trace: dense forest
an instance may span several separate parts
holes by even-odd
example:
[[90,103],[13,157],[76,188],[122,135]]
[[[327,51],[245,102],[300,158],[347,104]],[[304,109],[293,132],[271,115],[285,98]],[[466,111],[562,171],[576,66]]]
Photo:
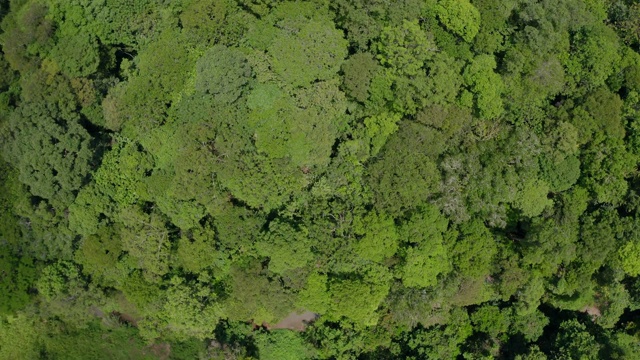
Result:
[[252,359],[275,360],[320,359],[640,359],[640,2],[623,0],[0,0],[0,359]]

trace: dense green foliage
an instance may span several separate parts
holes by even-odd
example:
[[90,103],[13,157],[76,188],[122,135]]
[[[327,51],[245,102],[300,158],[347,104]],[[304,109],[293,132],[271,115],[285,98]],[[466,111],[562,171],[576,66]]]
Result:
[[[631,0],[134,0],[0,0],[0,359],[639,359],[640,345],[640,4]],[[307,325],[296,319],[301,312],[316,318]]]

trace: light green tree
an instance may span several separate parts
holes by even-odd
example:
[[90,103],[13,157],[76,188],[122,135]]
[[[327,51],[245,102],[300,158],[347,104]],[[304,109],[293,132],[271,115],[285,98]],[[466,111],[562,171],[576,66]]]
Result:
[[481,19],[480,13],[476,7],[467,0],[439,0],[435,8],[439,20],[447,29],[463,38],[466,42],[471,42],[479,31]]
[[622,263],[622,269],[630,276],[636,276],[640,275],[640,245],[635,241],[630,241],[625,244],[618,250],[618,254]]
[[405,262],[402,269],[402,283],[408,287],[428,287],[436,285],[439,275],[449,273],[452,269],[447,249],[444,243],[443,233],[447,230],[448,222],[442,215],[436,207],[426,206],[413,215],[400,229],[401,240],[411,245],[406,249]]
[[379,65],[372,54],[368,53],[358,53],[349,57],[342,66],[342,72],[344,73],[343,80],[345,91],[348,95],[360,102],[363,103],[369,98],[369,90],[372,79],[379,69]]
[[65,41],[59,41],[52,51],[51,56],[56,62],[58,66],[62,69],[63,73],[71,77],[85,77],[96,72],[100,63],[99,47],[94,35],[87,33],[79,33],[72,36],[64,37]]
[[[47,199],[61,210],[72,202],[76,193],[84,183],[90,169],[90,162],[92,158],[91,136],[79,123],[80,119],[77,114],[66,114],[66,109],[60,108],[54,104],[47,104],[45,98],[41,102],[24,102],[21,107],[12,112],[8,123],[9,133],[2,147],[3,155],[19,172],[19,180],[29,186],[30,191],[33,195]],[[74,106],[71,102],[66,106]]]
[[494,56],[483,54],[475,57],[471,63],[465,69],[463,73],[463,78],[465,83],[474,94],[474,104],[480,117],[488,119],[492,119],[500,115],[503,110],[503,102],[501,97],[504,87],[503,82],[500,76],[493,71],[497,66]]
[[186,270],[195,274],[200,272],[207,268],[214,268],[217,270],[227,270],[227,263],[223,254],[220,253],[216,247],[215,235],[215,230],[208,224],[204,226],[196,228],[191,230],[189,236],[182,236],[178,242],[178,247],[175,262],[181,265]]
[[379,214],[375,212],[371,212],[363,217],[354,219],[354,233],[362,237],[358,241],[356,248],[356,253],[363,258],[375,262],[380,262],[394,255],[397,250],[399,237],[393,219],[384,214]]
[[160,325],[159,331],[173,338],[184,340],[194,337],[200,339],[204,339],[211,336],[219,319],[223,316],[223,311],[219,304],[215,302],[216,295],[211,288],[202,285],[186,283],[183,279],[174,276],[169,282],[170,286],[166,291],[166,299],[159,315]]
[[0,320],[0,357],[8,359],[17,359],[34,360],[40,358],[39,329],[39,324],[31,317],[23,313],[19,313]]
[[343,317],[352,321],[358,326],[362,327],[373,326],[377,324],[380,315],[377,311],[382,301],[388,294],[390,287],[391,274],[386,267],[380,266],[372,266],[365,269],[365,277],[362,279],[339,278],[330,280],[329,287],[329,291],[331,295],[330,311],[327,315],[333,319],[338,320]]
[[516,196],[514,204],[525,216],[531,217],[538,216],[546,208],[553,205],[553,201],[547,197],[550,190],[548,185],[543,181],[541,180],[527,179]]
[[370,141],[370,156],[376,156],[391,135],[397,131],[399,122],[401,117],[399,114],[391,113],[383,113],[381,114],[377,114],[367,118],[364,121],[366,135]]
[[312,358],[313,352],[309,345],[307,345],[302,337],[296,332],[288,330],[277,330],[269,332],[261,332],[256,334],[255,337],[260,359],[269,360],[302,360]]
[[195,87],[197,91],[210,94],[212,95],[212,100],[224,103],[231,103],[238,99],[243,92],[243,87],[248,83],[252,73],[251,68],[245,57],[240,50],[220,45],[216,45],[206,51],[196,64],[196,78]]
[[599,354],[601,346],[596,340],[594,336],[589,333],[586,326],[575,319],[563,321],[560,325],[560,329],[555,340],[556,355],[560,358],[587,360],[594,360],[600,358]]
[[267,51],[272,68],[282,81],[296,87],[307,86],[317,80],[327,80],[333,78],[337,73],[347,55],[347,42],[343,37],[342,32],[336,29],[333,23],[323,16],[317,16],[306,21],[289,23],[292,28],[284,28],[276,32]]
[[392,69],[394,73],[398,75],[415,76],[424,66],[426,61],[433,57],[436,51],[435,44],[429,40],[425,31],[421,29],[417,21],[410,21],[404,20],[401,26],[395,27],[387,27],[382,30],[379,42],[375,45],[378,52],[378,58],[381,64]]
[[459,234],[457,238],[453,236],[447,237],[447,242],[450,247],[451,255],[454,263],[461,276],[480,277],[489,275],[492,271],[493,261],[498,252],[497,244],[490,232],[482,222],[478,220],[474,220],[463,224],[459,228]]
[[135,260],[135,267],[142,270],[145,277],[148,281],[155,282],[161,281],[161,277],[169,272],[169,261],[171,244],[169,231],[165,226],[167,223],[166,217],[160,213],[154,212],[147,214],[138,205],[132,205],[121,210],[117,216],[117,218],[122,225],[120,229],[123,250],[127,251],[131,257]]
[[334,283],[330,286],[331,295],[331,315],[337,319],[341,317],[347,318],[361,326],[373,326],[377,324],[379,315],[376,311],[380,303],[384,298],[388,291],[388,286],[379,286],[356,280],[345,280]]
[[296,229],[286,222],[276,220],[269,223],[269,231],[262,236],[261,240],[256,243],[256,249],[261,256],[269,257],[269,269],[274,272],[281,274],[285,271],[303,267],[313,260],[313,254],[310,248],[310,243],[307,230],[303,228]]
[[327,284],[328,278],[327,276],[313,271],[307,278],[305,287],[299,292],[297,303],[300,307],[319,314],[325,314],[329,309],[330,299]]

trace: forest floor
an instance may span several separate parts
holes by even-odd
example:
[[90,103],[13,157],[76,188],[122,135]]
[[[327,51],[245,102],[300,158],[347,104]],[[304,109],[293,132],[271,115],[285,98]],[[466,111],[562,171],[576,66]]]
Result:
[[289,315],[275,325],[270,327],[272,329],[287,329],[299,331],[304,331],[307,325],[317,319],[319,315],[310,311],[306,311],[301,313],[295,312],[290,313]]
[[593,306],[587,306],[585,307],[580,311],[584,312],[593,317],[599,317],[601,316],[601,312],[599,308],[595,306],[591,305]]
[[171,354],[171,348],[170,344],[166,343],[158,343],[156,344],[150,345],[148,348],[150,352],[160,360],[167,360],[170,358]]

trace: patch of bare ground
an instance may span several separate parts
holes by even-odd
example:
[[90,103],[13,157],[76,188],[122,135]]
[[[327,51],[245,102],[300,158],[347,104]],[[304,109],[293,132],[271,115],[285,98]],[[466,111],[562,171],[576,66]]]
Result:
[[166,343],[160,343],[156,344],[150,345],[148,347],[149,352],[155,356],[160,360],[168,360],[170,357],[171,352],[171,348],[170,344]]
[[590,306],[585,306],[582,310],[581,308],[581,312],[584,312],[591,316],[592,318],[596,318],[601,316],[601,312],[599,308],[594,305],[588,305]]
[[311,323],[317,319],[319,315],[310,311],[296,312],[294,311],[282,320],[273,326],[269,326],[269,329],[286,329],[298,331],[304,331],[307,325]]
[[135,327],[137,327],[138,326],[137,319],[130,315],[125,313],[121,313],[116,311],[112,311],[111,315],[117,318],[120,323]]
[[90,314],[99,318],[104,318],[105,316],[105,314],[101,309],[94,305],[91,305],[89,308],[89,312]]

